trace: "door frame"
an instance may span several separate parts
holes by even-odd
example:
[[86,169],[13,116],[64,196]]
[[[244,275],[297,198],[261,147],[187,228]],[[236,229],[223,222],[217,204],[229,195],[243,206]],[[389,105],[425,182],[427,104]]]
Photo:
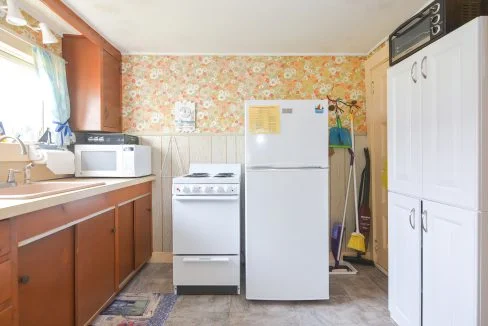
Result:
[[[389,45],[388,41],[385,41],[376,52],[366,59],[364,66],[365,70],[366,105],[366,116],[368,116],[368,103],[372,103],[373,99],[372,70],[388,61],[389,63]],[[373,193],[371,190],[370,200],[372,215],[372,237],[370,237],[369,242],[370,253],[377,268],[387,276],[388,272],[376,264],[377,260],[377,255],[374,249],[374,240],[378,232],[375,221],[375,216],[374,212],[376,211]],[[371,155],[371,162],[373,159],[373,144],[371,131],[373,127],[370,120],[366,118],[368,134],[367,140]],[[373,168],[371,170],[371,189],[374,189],[378,186],[375,181]]]

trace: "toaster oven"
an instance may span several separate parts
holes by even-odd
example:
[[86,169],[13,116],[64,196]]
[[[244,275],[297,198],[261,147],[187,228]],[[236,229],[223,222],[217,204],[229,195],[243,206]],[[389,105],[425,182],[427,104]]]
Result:
[[399,62],[431,43],[471,20],[479,16],[488,15],[488,0],[436,0],[430,4],[414,16],[402,24],[389,36],[390,66]]

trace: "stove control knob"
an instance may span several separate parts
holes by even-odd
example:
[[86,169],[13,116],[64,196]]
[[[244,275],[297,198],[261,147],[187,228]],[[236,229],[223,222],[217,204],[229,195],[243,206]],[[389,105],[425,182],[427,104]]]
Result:
[[184,193],[189,193],[190,191],[190,187],[186,186],[184,186],[182,190]]
[[192,192],[195,193],[200,193],[201,191],[201,186],[193,186],[192,188]]
[[206,186],[205,189],[205,193],[212,193],[213,191],[213,187],[211,186]]
[[235,188],[233,186],[229,186],[226,188],[226,192],[229,193],[235,193]]
[[219,186],[217,189],[217,192],[220,193],[224,193],[225,191],[225,190],[223,186]]

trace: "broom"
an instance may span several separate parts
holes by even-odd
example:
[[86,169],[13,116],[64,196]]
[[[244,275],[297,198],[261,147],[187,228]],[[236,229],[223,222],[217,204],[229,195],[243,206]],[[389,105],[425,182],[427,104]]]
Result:
[[[358,205],[357,192],[356,169],[355,161],[353,162],[354,166],[353,182],[354,188],[354,199],[355,203],[354,208],[355,213],[356,227],[355,232],[352,233],[349,241],[347,246],[351,249],[355,250],[359,252],[366,252],[365,243],[365,237],[360,233],[359,226]],[[355,151],[354,142],[354,117],[352,113],[350,115],[350,126],[351,134],[352,150]]]

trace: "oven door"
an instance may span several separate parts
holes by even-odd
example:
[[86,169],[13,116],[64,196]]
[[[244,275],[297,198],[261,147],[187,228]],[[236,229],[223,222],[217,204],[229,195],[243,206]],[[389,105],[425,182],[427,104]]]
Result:
[[178,255],[235,255],[239,254],[239,238],[240,203],[238,195],[215,196],[181,196],[175,195],[173,198],[173,254]]
[[121,146],[113,145],[75,145],[75,177],[124,177],[123,164],[123,152]]

